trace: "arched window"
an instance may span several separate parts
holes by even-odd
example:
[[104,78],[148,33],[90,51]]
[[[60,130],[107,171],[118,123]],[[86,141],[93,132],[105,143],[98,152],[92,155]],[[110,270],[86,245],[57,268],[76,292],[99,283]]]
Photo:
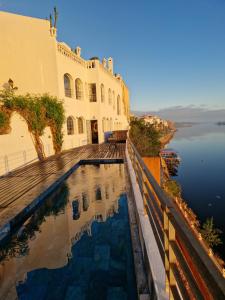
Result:
[[83,86],[82,82],[78,77],[75,81],[75,89],[76,99],[81,100],[82,100],[83,96]]
[[109,89],[108,92],[108,102],[110,106],[112,103],[112,96],[111,89]]
[[69,135],[73,135],[74,133],[74,126],[73,117],[69,116],[67,119],[67,134]]
[[115,92],[113,90],[113,108],[115,111]]
[[82,194],[83,206],[83,211],[87,211],[89,206],[89,202],[88,195],[87,194],[83,192]]
[[105,99],[105,93],[104,86],[105,85],[101,84],[101,102],[103,103]]
[[78,119],[78,134],[83,134],[84,132],[84,124],[83,119],[84,118],[80,117]]
[[64,75],[64,89],[65,95],[66,97],[70,97],[71,99],[72,95],[72,87],[71,83],[72,81],[72,77],[67,73],[65,74]]
[[118,94],[117,101],[117,114],[120,115],[121,113],[121,102],[120,97]]

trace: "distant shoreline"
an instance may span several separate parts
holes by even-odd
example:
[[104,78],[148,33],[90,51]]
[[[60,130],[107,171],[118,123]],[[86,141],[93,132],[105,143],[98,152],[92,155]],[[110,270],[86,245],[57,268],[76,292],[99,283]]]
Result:
[[172,130],[167,134],[163,136],[160,138],[161,146],[162,149],[165,148],[165,147],[172,139],[174,135],[177,130],[178,129],[174,129]]
[[200,123],[197,122],[175,122],[175,127],[177,128],[192,127],[192,126]]
[[221,126],[225,126],[225,121],[220,121],[216,123],[216,125]]

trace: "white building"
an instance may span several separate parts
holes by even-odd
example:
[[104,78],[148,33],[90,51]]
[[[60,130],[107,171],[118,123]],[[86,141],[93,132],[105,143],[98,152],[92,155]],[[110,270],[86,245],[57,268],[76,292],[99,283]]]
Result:
[[[57,30],[53,27],[49,28],[51,23],[47,20],[28,17],[0,11],[0,89],[4,88],[10,77],[17,87],[19,94],[31,93],[36,94],[48,93],[61,99],[64,104],[66,119],[63,129],[64,137],[63,150],[91,143],[104,143],[104,133],[107,131],[127,129],[129,116],[129,92],[121,76],[114,74],[113,58],[108,58],[101,61],[97,58],[86,60],[81,57],[81,48],[77,47],[74,51],[65,43],[57,41],[56,36]],[[20,115],[14,113],[11,118],[11,131],[6,134],[0,135],[0,175],[12,169],[37,158],[35,148],[25,122]],[[48,126],[42,138],[46,156],[54,154],[51,132]]]
[[141,119],[142,119],[147,123],[151,124],[152,125],[157,129],[165,129],[169,128],[169,124],[168,121],[161,118],[155,115],[144,115],[146,116],[142,116]]

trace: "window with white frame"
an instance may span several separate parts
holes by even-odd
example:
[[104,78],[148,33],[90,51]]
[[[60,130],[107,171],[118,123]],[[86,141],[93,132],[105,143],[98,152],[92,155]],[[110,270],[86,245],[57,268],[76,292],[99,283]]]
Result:
[[88,86],[89,101],[92,102],[97,102],[97,98],[96,85],[95,83],[90,83]]
[[66,97],[70,97],[71,99],[72,95],[72,79],[71,74],[70,76],[67,72],[65,75],[64,73],[64,92]]
[[67,119],[67,134],[69,135],[73,135],[74,133],[74,121],[73,117],[69,116]]
[[82,117],[79,117],[78,120],[78,134],[83,134],[84,132],[84,121]]
[[83,96],[83,84],[80,78],[77,78],[75,81],[75,91],[76,99],[81,100],[82,100]]

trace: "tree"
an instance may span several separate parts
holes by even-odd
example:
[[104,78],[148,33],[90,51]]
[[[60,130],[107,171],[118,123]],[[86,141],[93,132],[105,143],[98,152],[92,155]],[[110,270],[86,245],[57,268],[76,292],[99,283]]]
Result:
[[161,146],[161,144],[159,140],[160,136],[159,134],[152,125],[148,123],[146,124],[144,121],[137,118],[133,118],[130,123],[130,127],[129,136],[131,140],[137,149],[137,150],[141,156],[158,156]]
[[205,223],[204,223],[202,227],[201,232],[203,238],[206,242],[210,248],[212,248],[217,245],[222,244],[222,242],[220,236],[222,232],[221,230],[214,227],[213,217],[209,218],[208,217]]

